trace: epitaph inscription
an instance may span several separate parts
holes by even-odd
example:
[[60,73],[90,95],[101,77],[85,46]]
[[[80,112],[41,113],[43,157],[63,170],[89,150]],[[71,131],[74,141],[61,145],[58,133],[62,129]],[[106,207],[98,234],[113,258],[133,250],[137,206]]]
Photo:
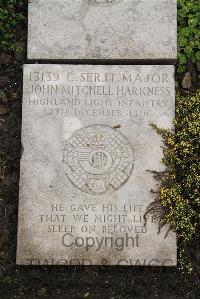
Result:
[[175,107],[174,66],[147,66],[79,65],[33,64],[24,66],[22,139],[23,149],[21,164],[17,263],[28,265],[110,265],[165,266],[176,265],[176,235],[171,231],[166,235],[168,229],[167,225],[158,234],[159,219],[152,215],[148,216],[145,224],[144,215],[148,206],[154,199],[153,190],[157,190],[157,183],[150,170],[162,172],[164,168],[161,162],[163,155],[161,139],[149,124],[154,123],[163,128],[172,128]]

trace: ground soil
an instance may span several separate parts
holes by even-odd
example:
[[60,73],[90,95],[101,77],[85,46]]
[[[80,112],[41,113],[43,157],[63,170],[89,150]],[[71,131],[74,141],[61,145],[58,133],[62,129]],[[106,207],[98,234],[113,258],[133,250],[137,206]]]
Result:
[[200,298],[200,293],[199,280],[196,274],[189,276],[182,276],[177,268],[149,267],[66,267],[15,266],[16,245],[19,174],[19,167],[21,151],[21,119],[22,97],[22,64],[25,62],[22,57],[16,57],[5,54],[1,61],[0,76],[0,159],[5,163],[5,171],[3,164],[0,174],[0,298],[107,298],[111,299],[146,298]]

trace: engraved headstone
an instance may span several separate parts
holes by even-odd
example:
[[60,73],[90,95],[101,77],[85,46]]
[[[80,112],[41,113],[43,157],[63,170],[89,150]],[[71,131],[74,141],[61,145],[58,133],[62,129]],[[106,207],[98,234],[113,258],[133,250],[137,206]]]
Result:
[[154,199],[154,194],[150,191],[157,188],[157,184],[151,172],[164,170],[161,160],[163,155],[161,137],[151,128],[150,123],[155,123],[162,128],[171,128],[174,115],[175,96],[174,91],[174,66],[142,66],[46,65],[24,65],[23,121],[22,126],[22,140],[23,150],[21,162],[19,217],[17,263],[29,265],[40,264],[57,265],[61,264],[68,265],[150,265],[167,266],[176,265],[176,235],[165,227],[158,233],[158,219],[151,215],[147,216],[147,224],[144,220],[144,215],[148,206]]
[[112,59],[143,60],[176,60],[176,30],[177,32],[176,0],[77,0],[73,1],[69,0],[35,0],[29,2],[29,14],[28,55],[28,59]]

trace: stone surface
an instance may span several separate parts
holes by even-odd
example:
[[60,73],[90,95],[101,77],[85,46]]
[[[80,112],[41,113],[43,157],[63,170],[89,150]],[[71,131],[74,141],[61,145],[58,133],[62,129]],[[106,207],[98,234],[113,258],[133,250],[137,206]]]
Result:
[[28,59],[122,59],[161,60],[176,60],[176,46],[177,40],[176,35],[177,29],[176,4],[176,0],[114,0],[110,1],[104,0],[35,0],[29,2],[29,23],[28,46]]
[[5,93],[3,93],[5,92],[0,89],[0,102],[7,103],[8,99]]
[[150,170],[161,171],[165,169],[161,162],[163,156],[161,139],[149,124],[153,122],[164,128],[171,128],[175,109],[174,66],[166,66],[56,65],[34,65],[24,66],[24,84],[22,138],[23,149],[21,163],[17,264],[62,264],[149,265],[170,266],[176,264],[176,234],[169,232],[166,238],[167,226],[158,234],[158,220],[149,215],[146,226],[144,222],[144,215],[148,206],[154,199],[154,194],[150,191],[157,188],[157,184]]
[[192,85],[192,78],[190,72],[187,72],[184,76],[182,82],[182,87],[185,89],[190,89]]

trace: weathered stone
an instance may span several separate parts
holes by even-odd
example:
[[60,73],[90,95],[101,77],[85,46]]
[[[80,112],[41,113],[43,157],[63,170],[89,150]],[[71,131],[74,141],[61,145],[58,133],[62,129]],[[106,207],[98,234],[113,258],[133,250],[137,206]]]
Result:
[[176,0],[114,0],[110,1],[88,0],[35,0],[29,2],[29,24],[28,47],[28,59],[122,59],[163,60],[167,59],[176,60],[176,46],[177,40],[176,35],[177,29],[176,4]]
[[192,85],[192,80],[190,72],[187,72],[184,76],[182,82],[182,87],[185,89],[190,89]]
[[158,235],[158,221],[150,215],[145,227],[144,214],[148,206],[154,199],[154,194],[150,191],[157,188],[157,183],[149,170],[160,171],[164,170],[161,160],[163,156],[161,139],[149,124],[156,123],[159,127],[171,128],[175,109],[174,66],[166,66],[56,65],[24,65],[24,86],[22,136],[23,151],[21,163],[21,170],[17,264],[68,264],[153,265],[176,265],[176,235],[171,231],[165,238],[168,227],[163,228]]
[[8,100],[6,95],[0,88],[0,102],[6,103]]

